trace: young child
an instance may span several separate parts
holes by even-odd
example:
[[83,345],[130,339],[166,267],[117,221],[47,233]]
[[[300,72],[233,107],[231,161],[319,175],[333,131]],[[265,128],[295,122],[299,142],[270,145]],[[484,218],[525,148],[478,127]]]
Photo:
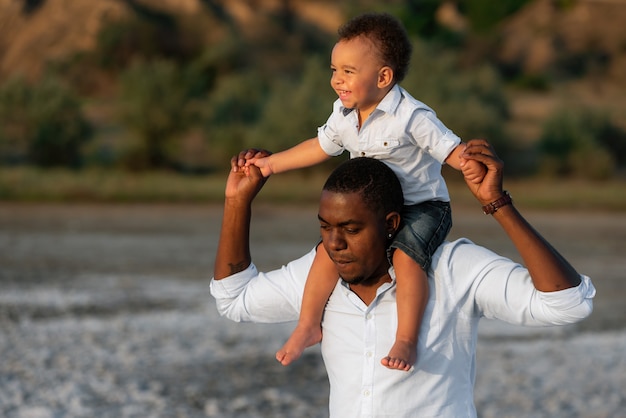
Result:
[[[466,145],[439,121],[432,109],[412,97],[398,85],[407,72],[411,51],[410,41],[401,23],[388,14],[364,14],[354,18],[338,29],[339,39],[331,53],[331,85],[339,97],[328,120],[318,131],[318,136],[307,140],[287,150],[262,158],[249,153],[237,163],[240,167],[253,164],[259,167],[264,176],[313,165],[348,150],[351,157],[366,156],[382,160],[394,170],[401,181],[405,198],[405,207],[402,214],[404,225],[396,236],[388,236],[391,258],[396,274],[398,322],[395,343],[381,363],[388,368],[408,371],[417,359],[417,339],[428,295],[427,273],[432,253],[446,237],[451,227],[451,216],[448,191],[440,171],[443,163],[468,173],[479,182],[485,172],[481,164],[460,158]],[[337,283],[338,274],[327,252],[320,246],[306,283],[299,322],[288,340],[275,356],[285,366],[299,357],[305,348],[321,341],[321,322],[325,304]]]

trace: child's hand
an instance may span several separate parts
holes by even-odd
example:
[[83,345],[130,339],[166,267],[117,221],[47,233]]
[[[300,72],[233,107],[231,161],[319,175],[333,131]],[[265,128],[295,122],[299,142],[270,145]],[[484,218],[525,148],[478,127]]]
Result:
[[273,170],[271,166],[269,156],[268,157],[258,158],[254,158],[247,161],[247,165],[254,165],[259,168],[261,172],[264,177],[269,177],[272,173],[273,175]]
[[263,154],[266,151],[255,149],[246,149],[248,150],[241,151],[238,156],[237,161],[237,165],[236,169],[238,169],[251,165],[249,162],[251,159],[260,158],[268,155],[267,153]]
[[241,167],[248,167],[253,165],[260,169],[261,173],[264,177],[269,177],[273,172],[270,162],[268,153],[263,151],[253,152],[255,150],[250,150],[242,157],[244,158],[238,160],[238,165]]
[[471,183],[476,184],[480,184],[483,180],[487,172],[486,167],[481,163],[475,160],[471,160],[463,158],[461,158],[461,170],[466,180]]
[[247,173],[248,167],[254,165],[259,168],[263,177],[268,177],[273,173],[266,158],[272,153],[263,149],[247,149],[240,152],[237,156],[233,157],[232,164],[231,162],[233,172],[242,172]]

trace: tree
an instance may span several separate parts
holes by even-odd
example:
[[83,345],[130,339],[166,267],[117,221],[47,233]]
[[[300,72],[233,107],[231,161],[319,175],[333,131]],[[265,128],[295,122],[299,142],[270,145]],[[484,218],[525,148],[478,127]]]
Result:
[[12,79],[0,88],[0,161],[7,163],[29,163],[44,167],[61,166],[78,167],[81,163],[81,147],[92,135],[92,128],[82,114],[78,98],[56,78],[46,77],[40,83],[31,85],[21,78]]

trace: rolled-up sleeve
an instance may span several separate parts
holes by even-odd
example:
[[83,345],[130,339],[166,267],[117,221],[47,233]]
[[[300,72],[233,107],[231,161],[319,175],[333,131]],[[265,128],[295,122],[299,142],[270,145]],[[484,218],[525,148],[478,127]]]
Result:
[[346,123],[345,117],[342,112],[341,102],[338,100],[333,103],[333,111],[324,125],[318,128],[318,138],[319,144],[323,151],[330,156],[337,156],[343,153],[346,148],[342,137],[339,133],[341,129],[341,125]]
[[411,119],[409,128],[418,146],[433,157],[437,161],[443,164],[450,154],[460,143],[461,139],[449,129],[438,119],[433,111],[427,111],[419,108],[414,114]]
[[581,282],[578,286],[554,292],[543,292],[536,289],[527,269],[507,259],[501,258],[496,260],[484,271],[488,274],[483,276],[476,291],[476,301],[480,310],[485,317],[525,326],[550,326],[571,324],[581,321],[590,315],[593,309],[593,298],[595,294],[595,289],[587,276],[581,276]]
[[219,314],[237,322],[277,323],[297,320],[299,315],[305,281],[314,257],[315,249],[304,256],[276,270],[266,273],[259,272],[253,263],[245,270],[220,280],[212,279],[210,283],[210,293],[215,298]]
[[550,320],[550,324],[555,325],[562,325],[574,323],[586,318],[593,312],[593,301],[596,291],[589,277],[583,275],[581,278],[581,283],[575,287],[554,292],[543,292],[537,291],[538,298],[540,302],[534,312],[534,316],[538,316]]

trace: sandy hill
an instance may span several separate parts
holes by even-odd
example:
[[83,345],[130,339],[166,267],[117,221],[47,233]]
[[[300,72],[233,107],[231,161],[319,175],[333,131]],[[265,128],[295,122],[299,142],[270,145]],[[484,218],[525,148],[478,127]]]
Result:
[[[343,20],[339,6],[333,1],[298,0],[88,0],[0,0],[0,75],[5,76],[18,72],[34,75],[40,73],[43,62],[95,47],[95,36],[104,22],[113,19],[119,19],[133,13],[131,5],[139,4],[175,15],[211,14],[213,10],[221,9],[244,30],[256,19],[260,19],[264,12],[288,6],[305,19],[318,26],[321,30],[334,31]],[[501,26],[500,33],[501,39],[496,55],[503,63],[520,66],[527,72],[541,72],[553,65],[567,52],[569,57],[584,59],[595,59],[608,68],[608,75],[619,80],[626,78],[626,32],[623,27],[626,17],[626,0],[578,0],[565,7],[552,0],[537,0],[529,4]]]
[[[516,93],[511,100],[513,115],[521,136],[534,137],[540,120],[563,103],[581,103],[611,109],[619,115],[626,114],[626,33],[623,26],[626,21],[626,0],[581,0],[569,2],[559,2],[552,0],[535,0],[499,26],[497,43],[489,46],[489,54],[503,65],[532,74],[546,73],[559,66],[580,67],[580,75],[570,79],[560,88],[553,88],[550,93]],[[17,72],[34,78],[42,72],[46,62],[68,56],[78,51],[94,48],[96,34],[105,22],[131,15],[137,5],[151,8],[176,16],[196,16],[205,14],[208,22],[223,26],[226,21],[244,33],[259,24],[266,12],[288,7],[306,21],[324,31],[334,32],[344,18],[338,5],[335,1],[319,0],[0,0],[0,81]],[[451,2],[446,2],[449,11]],[[622,116],[617,119],[625,123]]]
[[222,11],[244,31],[254,19],[259,19],[268,11],[282,7],[286,4],[302,17],[322,30],[334,31],[343,19],[335,2],[307,0],[290,1],[272,0],[223,0],[219,1],[201,0],[0,0],[0,77],[18,73],[34,76],[39,75],[45,62],[68,56],[77,51],[88,50],[95,47],[96,36],[103,24],[110,20],[123,18],[132,14],[134,5],[144,6],[179,17],[206,14],[209,19],[215,10]]

